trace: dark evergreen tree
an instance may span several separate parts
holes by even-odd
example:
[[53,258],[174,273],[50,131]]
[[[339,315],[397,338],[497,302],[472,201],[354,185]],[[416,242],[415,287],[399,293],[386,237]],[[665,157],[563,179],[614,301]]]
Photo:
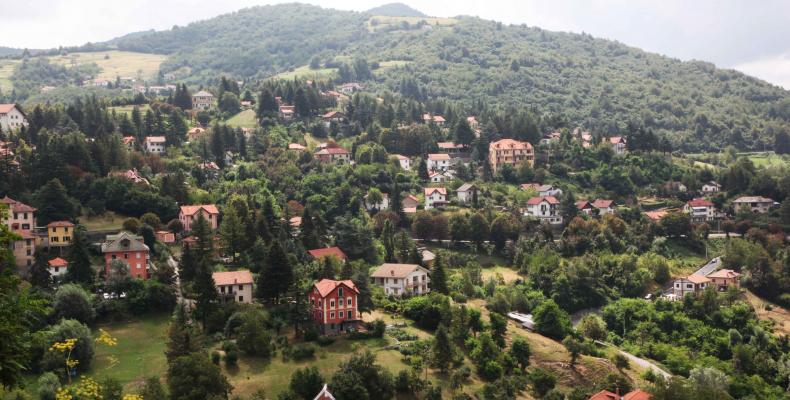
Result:
[[52,277],[50,273],[46,252],[42,250],[38,250],[35,254],[34,262],[30,268],[30,283],[36,287],[47,290],[51,288],[52,284]]
[[431,287],[431,291],[444,294],[448,294],[449,290],[447,284],[447,277],[443,257],[437,255],[434,261],[431,271],[431,278],[430,283]]
[[66,274],[66,280],[70,282],[83,283],[81,284],[92,285],[95,279],[95,274],[91,264],[90,255],[88,249],[89,246],[84,227],[79,226],[74,229],[72,238],[72,242],[67,253],[68,268]]
[[270,247],[268,261],[265,267],[258,276],[258,284],[256,288],[256,298],[266,302],[277,303],[281,297],[287,293],[294,280],[293,268],[288,257],[279,241],[275,240]]

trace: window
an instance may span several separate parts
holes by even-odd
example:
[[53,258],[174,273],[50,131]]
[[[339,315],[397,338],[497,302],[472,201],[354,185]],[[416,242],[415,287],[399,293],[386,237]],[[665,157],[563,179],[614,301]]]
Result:
[[[342,288],[338,288],[338,295],[339,297],[343,297],[343,288],[341,287]],[[341,304],[342,306],[342,303]]]
[[349,310],[347,314],[348,318],[348,319],[352,319],[353,317],[353,311],[351,310]]
[[70,236],[64,236],[64,238],[63,236],[64,242],[70,242]]
[[54,270],[55,273],[58,273],[59,271],[59,267],[55,267]]
[[344,311],[340,311],[339,314],[339,318],[342,318],[340,319],[344,318]]
[[335,302],[334,300],[330,300],[330,308],[334,308],[335,306]]
[[338,301],[338,303],[339,307],[343,307],[344,305],[344,299],[342,298],[341,297]]
[[238,300],[239,302],[243,302],[244,301],[244,297],[242,296],[238,296]]
[[141,254],[139,253],[140,252],[136,253],[136,258],[139,259],[141,258]]
[[140,263],[137,263],[136,266],[137,269],[141,269],[142,268]]
[[334,312],[330,312],[330,318],[333,319],[335,318],[335,314]]
[[57,243],[59,241],[58,239],[60,238],[56,237],[52,237],[52,241],[53,243]]
[[243,290],[243,285],[238,285],[238,290]]
[[127,259],[129,258],[129,254],[128,253],[124,253],[124,258]]
[[111,256],[112,260],[114,260],[118,257],[114,254]]
[[220,286],[220,293],[224,294],[225,292],[225,288],[224,286]]
[[353,303],[352,305],[352,299],[353,298],[349,297],[347,299],[347,305],[348,307],[352,307]]

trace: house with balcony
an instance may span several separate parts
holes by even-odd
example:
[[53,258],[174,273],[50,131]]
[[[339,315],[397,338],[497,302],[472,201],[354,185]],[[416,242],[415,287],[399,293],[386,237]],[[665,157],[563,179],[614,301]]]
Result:
[[357,305],[359,291],[352,280],[339,280],[323,279],[314,284],[308,295],[312,320],[321,334],[328,335],[357,331],[361,325],[361,317],[358,312]]
[[226,302],[252,303],[253,297],[253,278],[252,273],[248,270],[215,272],[211,275],[222,300]]
[[428,154],[427,159],[427,167],[428,171],[445,171],[450,168],[450,164],[451,158],[449,154],[439,153],[434,153],[432,154]]
[[148,136],[144,138],[143,146],[146,152],[152,154],[163,154],[165,151],[166,138],[163,136]]
[[709,278],[705,276],[694,274],[687,277],[676,279],[673,284],[673,292],[677,300],[683,299],[688,294],[694,294],[703,291],[712,282]]
[[733,207],[736,212],[743,210],[748,210],[754,213],[761,214],[767,213],[774,204],[774,200],[760,196],[743,196],[733,200]]
[[429,210],[439,206],[445,206],[448,202],[447,197],[447,193],[446,188],[424,188],[424,192],[425,202],[424,209]]
[[740,288],[740,278],[741,274],[733,270],[729,269],[722,269],[711,273],[707,275],[707,278],[710,279],[710,283],[716,287],[718,291],[726,291],[731,287]]
[[113,261],[119,260],[127,264],[129,275],[134,278],[144,279],[148,279],[148,265],[150,261],[150,249],[144,242],[142,237],[125,231],[112,235],[107,235],[105,242],[100,246],[105,259],[105,270],[106,276],[110,276],[110,269]]
[[426,294],[430,292],[429,284],[430,280],[428,270],[421,266],[416,264],[406,264],[384,263],[375,270],[370,276],[374,284],[383,288],[386,295],[399,297]]
[[495,174],[500,171],[503,165],[510,165],[515,168],[523,162],[527,162],[532,167],[534,167],[535,155],[533,146],[529,143],[511,139],[503,139],[489,144],[489,151],[488,160],[493,174]]
[[701,223],[713,221],[716,219],[717,215],[715,205],[711,202],[705,199],[700,198],[696,198],[689,201],[683,206],[683,212],[689,215],[692,223]]
[[536,197],[530,198],[527,202],[524,215],[536,218],[542,222],[547,222],[552,225],[561,225],[563,221],[561,213],[559,212],[560,204],[559,200],[552,196],[546,196],[542,197]]

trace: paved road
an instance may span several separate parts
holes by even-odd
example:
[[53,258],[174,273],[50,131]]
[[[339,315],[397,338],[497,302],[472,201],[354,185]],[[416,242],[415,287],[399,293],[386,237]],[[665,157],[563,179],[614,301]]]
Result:
[[612,344],[606,342],[596,341],[598,344],[610,347],[615,347],[618,351],[621,354],[627,358],[632,362],[646,369],[652,369],[656,373],[662,375],[665,379],[669,379],[672,375],[661,368],[652,362],[629,353],[623,350],[618,348]]
[[715,271],[719,269],[721,265],[721,257],[715,257],[706,264],[697,270],[694,274],[704,276],[706,276]]

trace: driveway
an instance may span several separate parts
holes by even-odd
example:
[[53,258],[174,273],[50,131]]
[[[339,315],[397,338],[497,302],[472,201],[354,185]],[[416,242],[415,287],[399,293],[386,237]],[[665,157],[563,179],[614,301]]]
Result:
[[615,347],[618,351],[622,355],[629,359],[629,361],[643,368],[648,369],[652,369],[656,373],[662,375],[665,379],[669,379],[672,375],[664,370],[654,363],[646,359],[641,358],[616,347],[612,344],[606,342],[594,341],[598,344],[603,345],[609,347]]

